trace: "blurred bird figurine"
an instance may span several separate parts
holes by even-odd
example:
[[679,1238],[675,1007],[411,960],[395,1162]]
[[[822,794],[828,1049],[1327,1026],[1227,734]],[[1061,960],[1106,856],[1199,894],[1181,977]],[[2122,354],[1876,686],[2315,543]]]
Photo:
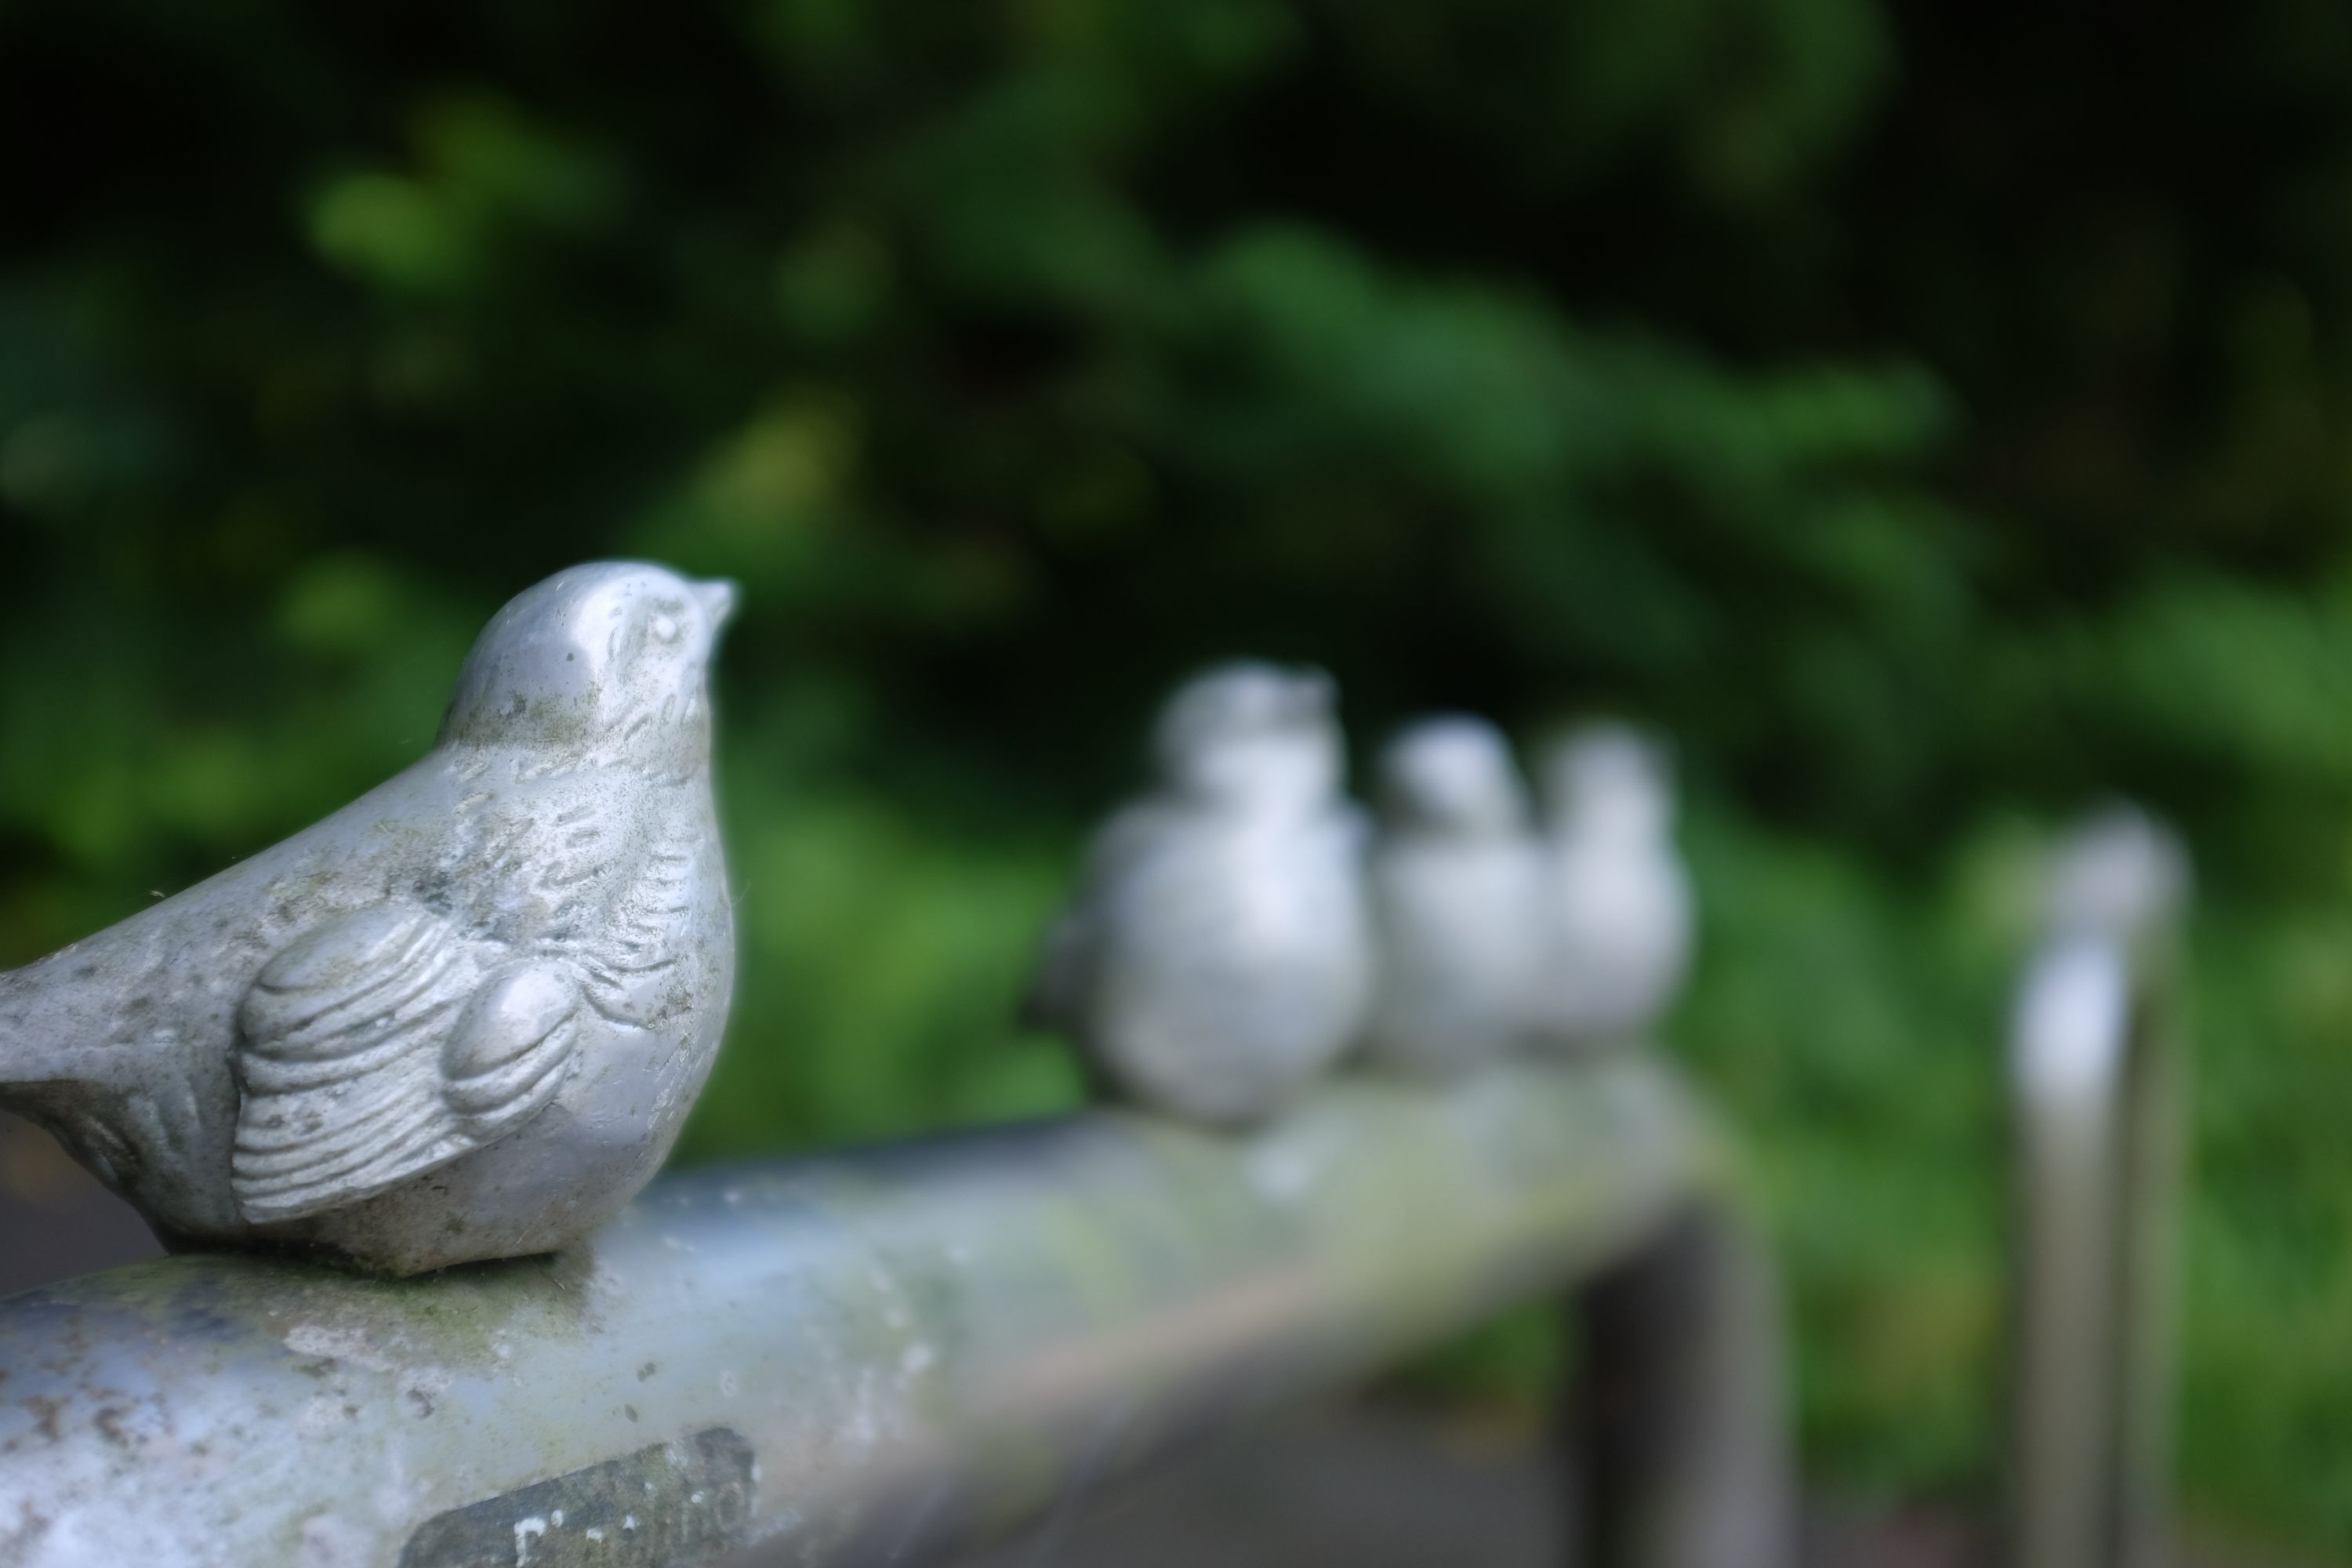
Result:
[[1421,720],[1391,739],[1381,759],[1381,831],[1370,868],[1371,901],[1379,948],[1377,994],[1365,1047],[1371,1061],[1412,1072],[1442,1075],[1500,1056],[1527,1034],[1534,1019],[1543,949],[1543,863],[1525,789],[1503,736],[1487,721],[1465,714]]
[[1220,1125],[1247,1124],[1275,1113],[1347,1048],[1361,1027],[1370,989],[1370,960],[1360,864],[1364,829],[1360,812],[1341,794],[1343,753],[1329,679],[1318,672],[1238,662],[1209,670],[1181,689],[1161,714],[1155,738],[1159,787],[1115,816],[1095,840],[1076,898],[1049,936],[1027,1009],[1032,1018],[1071,1033],[1097,1075],[1114,1093],[1187,1119]]
[[2077,827],[2054,855],[2045,895],[2044,921],[2053,936],[2090,935],[2137,943],[2161,934],[2187,901],[2191,876],[2186,851],[2168,828],[2134,805],[2111,804]]
[[468,655],[435,747],[420,761],[333,816],[195,887],[24,969],[0,974],[0,1103],[42,1123],[175,1244],[300,1247],[394,1275],[563,1247],[622,1208],[658,1167],[709,1071],[730,1001],[734,942],[711,791],[708,667],[734,593],[647,563],[579,565],[530,588],[498,613]]
[[1669,762],[1662,747],[1622,725],[1593,725],[1571,734],[1550,753],[1545,772],[1548,942],[1538,1033],[1553,1045],[1587,1046],[1637,1037],[1653,1024],[1672,1000],[1687,970],[1693,943],[1693,908],[1686,876],[1673,841],[1674,789]]

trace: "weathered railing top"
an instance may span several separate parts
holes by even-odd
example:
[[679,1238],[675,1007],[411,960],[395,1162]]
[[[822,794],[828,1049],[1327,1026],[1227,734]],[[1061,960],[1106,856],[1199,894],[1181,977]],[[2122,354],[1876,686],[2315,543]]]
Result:
[[765,1542],[775,1562],[908,1562],[1008,1529],[1171,1447],[1287,1398],[1337,1385],[1516,1300],[1565,1287],[1620,1257],[1717,1179],[1714,1143],[1667,1068],[1628,1053],[1577,1064],[1506,1064],[1441,1090],[1343,1080],[1268,1130],[1229,1138],[1110,1111],[873,1152],[668,1178],[604,1231],[570,1252],[391,1283],[255,1258],[184,1256],[36,1291],[0,1307],[0,1565],[247,1564],[677,1563]]

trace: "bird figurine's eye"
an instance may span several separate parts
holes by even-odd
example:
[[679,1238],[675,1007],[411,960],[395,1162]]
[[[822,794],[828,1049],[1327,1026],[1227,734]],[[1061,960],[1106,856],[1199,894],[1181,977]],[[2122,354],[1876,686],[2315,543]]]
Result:
[[675,642],[681,634],[680,624],[672,616],[666,614],[656,614],[649,623],[649,631],[656,639],[664,643]]

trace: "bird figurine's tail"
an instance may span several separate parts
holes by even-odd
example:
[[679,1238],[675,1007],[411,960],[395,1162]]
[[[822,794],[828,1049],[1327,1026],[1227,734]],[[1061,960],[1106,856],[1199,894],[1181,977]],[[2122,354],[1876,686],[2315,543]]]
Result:
[[50,1053],[32,1020],[32,1010],[23,971],[0,971],[0,1110],[22,1110],[33,1086],[55,1075]]
[[93,1074],[91,1058],[72,1021],[36,1004],[43,988],[45,961],[24,970],[0,971],[0,1110],[20,1116],[55,1136],[72,1156],[117,1190],[141,1168],[137,1132],[125,1123],[117,1089]]
[[1078,915],[1066,912],[1048,929],[1033,977],[1020,1005],[1018,1020],[1023,1027],[1045,1030],[1074,1028],[1078,1010],[1076,994],[1084,959],[1080,951],[1084,938]]
[[0,971],[0,1099],[5,1099],[7,1084],[18,1076],[20,1056],[24,1055],[23,1027],[13,971]]

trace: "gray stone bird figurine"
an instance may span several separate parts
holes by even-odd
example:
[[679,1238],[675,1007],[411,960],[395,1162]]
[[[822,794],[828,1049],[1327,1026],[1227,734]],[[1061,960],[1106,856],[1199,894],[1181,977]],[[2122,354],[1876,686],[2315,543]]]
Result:
[[313,826],[121,923],[0,979],[0,1103],[44,1125],[174,1245],[299,1247],[392,1275],[561,1247],[617,1212],[656,1172],[709,1072],[730,1001],[734,942],[711,790],[708,668],[734,591],[649,564],[609,562],[567,569],[509,602],[470,650],[434,748],[415,764]]
[[1466,714],[1422,720],[1396,734],[1382,753],[1380,778],[1381,834],[1370,867],[1370,897],[1378,946],[1377,995],[1365,1041],[1366,1057],[1375,1064],[1437,1077],[1503,1056],[1533,1027],[1544,959],[1544,864],[1527,794],[1504,737],[1487,721]]
[[1669,760],[1662,747],[1627,727],[1601,723],[1575,731],[1549,754],[1543,778],[1547,814],[1544,873],[1548,949],[1537,1033],[1554,1046],[1581,1047],[1625,1040],[1642,1036],[1671,1003],[1685,974],[1692,955],[1694,912],[1688,880],[1673,839],[1674,788]]
[[1275,1114],[1348,1048],[1360,1029],[1370,997],[1371,962],[1362,881],[1363,818],[1342,794],[1343,752],[1328,676],[1259,663],[1236,663],[1210,669],[1178,690],[1156,727],[1157,788],[1117,815],[1095,839],[1076,900],[1050,933],[1027,1009],[1032,1019],[1069,1032],[1105,1087],[1120,1097],[1203,1124],[1246,1125]]

